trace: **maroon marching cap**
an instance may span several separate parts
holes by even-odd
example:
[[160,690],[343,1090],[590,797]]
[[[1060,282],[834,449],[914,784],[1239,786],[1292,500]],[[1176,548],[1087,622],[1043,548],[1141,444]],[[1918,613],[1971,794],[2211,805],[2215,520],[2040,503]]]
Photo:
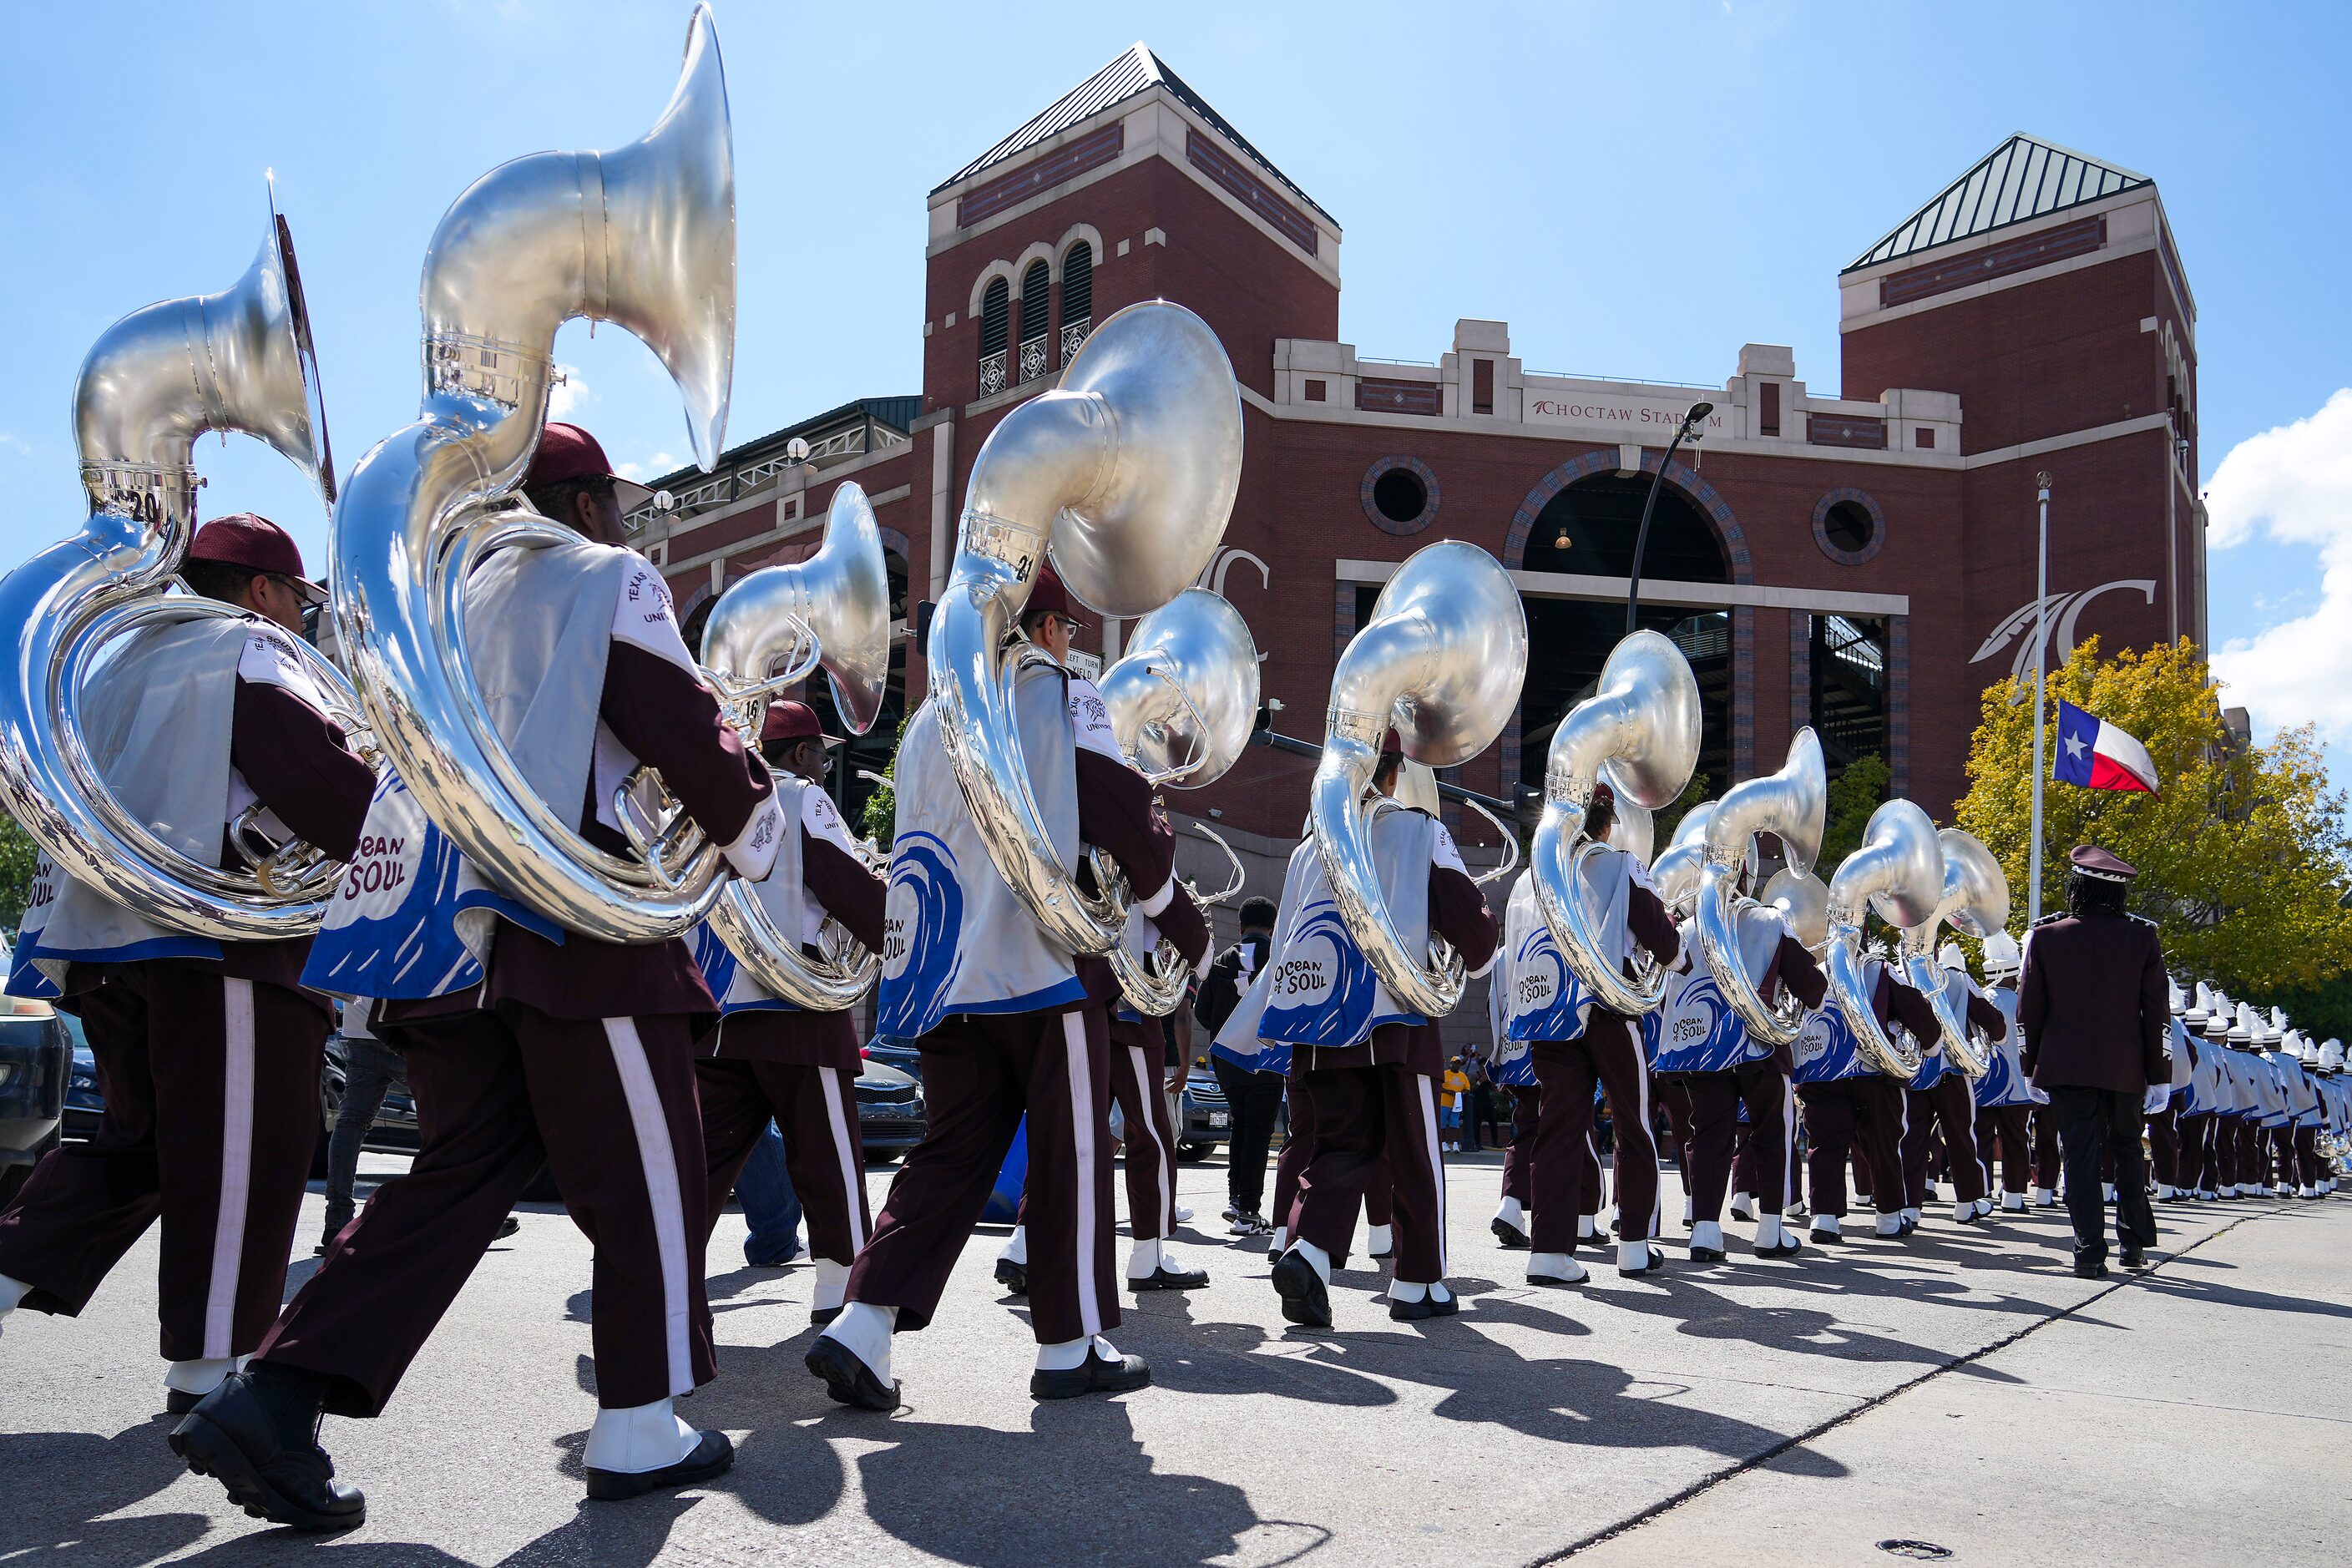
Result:
[[583,478],[604,478],[613,481],[623,513],[641,508],[655,493],[648,487],[617,476],[598,440],[583,427],[568,423],[550,421],[546,426],[522,485],[526,490]]
[[2121,883],[2132,881],[2138,874],[2135,868],[2105,849],[2094,845],[2079,845],[2070,852],[2069,859],[2074,873],[2100,880]]
[[1613,808],[1615,802],[1614,787],[1606,780],[1596,780],[1589,804],[1594,805],[1606,805]]
[[197,530],[187,551],[187,559],[236,566],[256,573],[281,576],[291,582],[307,604],[322,605],[328,601],[328,592],[307,579],[298,544],[282,527],[254,513],[235,513],[207,521]]
[[1390,727],[1383,734],[1381,744],[1381,754],[1384,756],[1391,754],[1402,756],[1403,752],[1401,733],[1395,727]]
[[766,710],[761,735],[761,744],[813,738],[820,741],[828,748],[845,743],[841,737],[825,734],[814,711],[809,705],[796,700],[783,700],[771,702]]
[[1050,563],[1042,565],[1023,610],[1023,620],[1032,616],[1051,613],[1059,615],[1075,628],[1083,628],[1088,624],[1073,614],[1067,590]]

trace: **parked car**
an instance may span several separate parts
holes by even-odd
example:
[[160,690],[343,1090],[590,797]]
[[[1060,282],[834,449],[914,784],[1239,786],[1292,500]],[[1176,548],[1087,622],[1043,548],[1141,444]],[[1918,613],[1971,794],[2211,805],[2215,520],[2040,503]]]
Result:
[[35,1163],[60,1142],[67,1088],[72,1067],[75,1042],[65,1022],[48,1003],[9,998],[0,1015],[0,1204],[12,1198]]
[[855,1086],[863,1150],[868,1161],[886,1161],[912,1148],[924,1136],[928,1117],[919,1078],[913,1073],[868,1056]]
[[89,1047],[82,1022],[77,1016],[60,1014],[60,1021],[66,1026],[72,1042],[71,1066],[67,1088],[62,1132],[67,1140],[86,1141],[95,1136],[104,1106],[98,1080],[94,1056]]
[[1216,1146],[1230,1141],[1231,1114],[1228,1101],[1213,1069],[1196,1065],[1190,1070],[1179,1100],[1178,1152],[1180,1159],[1195,1162],[1205,1158]]

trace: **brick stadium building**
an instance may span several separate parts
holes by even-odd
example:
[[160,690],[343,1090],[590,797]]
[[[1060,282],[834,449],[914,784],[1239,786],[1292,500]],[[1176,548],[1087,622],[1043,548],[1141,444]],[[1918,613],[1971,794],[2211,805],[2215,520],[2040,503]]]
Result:
[[[1527,370],[1506,322],[1465,319],[1434,363],[1370,359],[1340,339],[1340,226],[1146,47],[1137,45],[930,192],[921,394],[860,400],[729,453],[718,473],[670,476],[676,509],[631,520],[689,614],[745,571],[813,551],[833,486],[854,478],[874,500],[909,619],[946,580],[967,474],[996,420],[1055,381],[1094,321],[1131,301],[1164,297],[1197,310],[1222,337],[1242,387],[1247,457],[1237,507],[1207,578],[1249,621],[1284,732],[1317,742],[1333,661],[1397,562],[1435,539],[1465,539],[1493,552],[1521,584],[1532,640],[1524,701],[1499,745],[1458,772],[1462,784],[1496,795],[1538,783],[1550,726],[1588,689],[1620,631],[1635,522],[1672,430],[1692,401],[1712,401],[1702,443],[1668,467],[1643,574],[1643,616],[1688,651],[1707,697],[1703,768],[1714,788],[1776,766],[1795,726],[1819,727],[1835,767],[1878,752],[1902,792],[1948,820],[1982,688],[2032,659],[2036,471],[2055,476],[2050,577],[2054,651],[2095,631],[2114,647],[2205,633],[2203,517],[2196,497],[2194,308],[2156,187],[2148,179],[2020,134],[2006,142],[1842,271],[1840,396],[1814,390],[1785,347],[1744,344],[1719,386],[1571,379]],[[1221,818],[1270,883],[1302,820],[1306,762],[1255,747],[1223,783],[1181,803]],[[922,695],[921,649],[902,637],[891,710],[853,764],[878,765],[896,716]],[[1115,653],[1116,623],[1092,635]]]

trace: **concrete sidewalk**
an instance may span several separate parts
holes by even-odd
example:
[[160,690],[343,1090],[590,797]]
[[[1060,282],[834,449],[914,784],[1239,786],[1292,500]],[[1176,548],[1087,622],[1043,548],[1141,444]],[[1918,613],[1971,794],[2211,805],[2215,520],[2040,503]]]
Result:
[[[1782,1263],[1734,1258],[1710,1268],[1675,1259],[1663,1275],[1542,1291],[1486,1231],[1497,1187],[1493,1156],[1449,1159],[1449,1239],[1463,1314],[1421,1326],[1390,1323],[1360,1258],[1334,1283],[1335,1331],[1313,1335],[1281,1322],[1263,1250],[1222,1243],[1222,1166],[1184,1166],[1180,1191],[1205,1222],[1185,1250],[1214,1276],[1208,1290],[1133,1299],[1117,1342],[1151,1359],[1157,1386],[1123,1399],[1032,1404],[1026,1318],[988,1279],[995,1237],[974,1238],[933,1327],[898,1343],[908,1407],[889,1418],[834,1407],[803,1368],[810,1274],[740,1269],[741,1221],[724,1219],[709,1252],[722,1375],[681,1411],[736,1436],[739,1465],[712,1489],[612,1506],[582,1501],[578,1457],[591,1415],[586,1244],[559,1211],[536,1212],[485,1260],[382,1420],[326,1424],[340,1471],[369,1492],[369,1526],[328,1544],[257,1526],[168,1455],[153,1340],[152,1236],[76,1322],[16,1313],[0,1339],[0,1563],[269,1562],[325,1551],[339,1563],[1529,1563],[1562,1555],[1877,1562],[1876,1540],[1917,1535],[1981,1562],[2025,1562],[2053,1539],[2076,1561],[2106,1559],[2111,1538],[2145,1561],[2292,1560],[2350,1523],[2341,1485],[2323,1484],[2344,1405],[2348,1200],[2164,1207],[2160,1268],[2126,1285],[2073,1279],[2063,1215],[2041,1212],[1963,1229],[1937,1215],[1907,1244],[1864,1239]],[[2112,1515],[2138,1534],[2102,1534],[2083,1515]]]
[[2345,1208],[2326,1205],[2262,1207],[2197,1246],[1993,1352],[1924,1381],[1808,1438],[1802,1447],[1745,1471],[1570,1557],[1591,1564],[1790,1563],[1819,1568],[1898,1561],[1875,1543],[1907,1540],[1946,1549],[1956,1562],[2014,1564],[2123,1563],[2146,1565],[2341,1562],[2352,1524],[2352,1265]]

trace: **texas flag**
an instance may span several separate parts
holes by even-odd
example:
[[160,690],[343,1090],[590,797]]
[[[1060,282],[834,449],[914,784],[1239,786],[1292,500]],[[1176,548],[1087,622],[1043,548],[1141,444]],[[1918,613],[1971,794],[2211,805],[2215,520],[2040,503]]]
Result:
[[2054,773],[2054,781],[2096,789],[2158,794],[2155,767],[2145,747],[2127,732],[2061,699]]

